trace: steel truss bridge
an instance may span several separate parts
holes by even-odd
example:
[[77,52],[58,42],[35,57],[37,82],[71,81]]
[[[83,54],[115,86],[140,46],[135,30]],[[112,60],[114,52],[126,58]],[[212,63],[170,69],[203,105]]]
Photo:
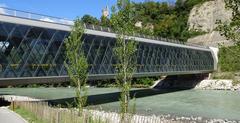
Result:
[[[58,82],[68,81],[67,71],[63,64],[65,59],[64,39],[69,35],[73,22],[68,20],[32,13],[4,8],[0,8],[0,85],[7,85],[23,83]],[[210,73],[216,69],[216,57],[210,48],[189,44],[163,38],[145,36],[135,34],[137,35],[131,36],[138,42],[137,59],[137,70],[134,77],[149,76],[170,75],[193,74],[199,74]],[[89,79],[93,80],[100,79],[114,78],[116,61],[113,53],[113,49],[116,39],[116,34],[109,28],[90,25],[85,25],[85,32],[82,39],[84,42],[83,48],[89,64]]]

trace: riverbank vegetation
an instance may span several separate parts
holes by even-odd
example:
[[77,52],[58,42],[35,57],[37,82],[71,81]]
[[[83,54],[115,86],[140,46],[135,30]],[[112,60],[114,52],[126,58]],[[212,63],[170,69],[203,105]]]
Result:
[[234,45],[236,46],[224,47],[224,46],[220,48],[219,55],[219,66],[221,71],[224,72],[235,72],[240,71],[240,45]]
[[226,38],[234,43],[234,45],[229,47],[223,46],[221,46],[219,54],[220,59],[220,64],[221,70],[226,71],[239,71],[240,69],[240,59],[239,61],[240,55],[239,56],[240,46],[240,30],[239,32],[240,26],[240,1],[238,0],[225,0],[226,4],[226,7],[231,9],[232,11],[232,17],[233,15],[231,22],[229,23],[219,21],[217,22],[219,25],[217,28],[218,31],[220,31],[221,35],[225,36]]
[[234,45],[229,47],[227,46],[220,46],[219,59],[219,67],[220,72],[232,72],[234,83],[235,84],[236,84],[240,83],[240,75],[238,74],[240,70],[240,53],[239,55],[240,49],[240,30],[239,32],[240,26],[240,1],[238,0],[225,0],[226,6],[226,7],[231,9],[232,11],[232,19],[230,23],[222,22],[220,21],[216,22],[220,25],[217,28],[218,32],[219,30],[221,34],[222,35],[234,43]]

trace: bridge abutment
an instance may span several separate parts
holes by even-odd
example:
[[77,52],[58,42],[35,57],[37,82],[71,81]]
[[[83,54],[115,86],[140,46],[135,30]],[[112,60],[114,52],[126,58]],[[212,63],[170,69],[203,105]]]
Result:
[[152,88],[159,89],[189,89],[193,88],[201,82],[202,80],[207,79],[209,78],[209,74],[207,73],[205,74],[197,74],[181,75],[171,75],[167,76],[163,79],[159,80],[159,82]]

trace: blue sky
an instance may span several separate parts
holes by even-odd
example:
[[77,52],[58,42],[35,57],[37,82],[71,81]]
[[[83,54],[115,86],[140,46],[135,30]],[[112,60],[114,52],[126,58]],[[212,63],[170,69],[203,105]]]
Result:
[[[115,4],[117,0],[0,0],[0,6],[21,10],[42,14],[59,17],[74,20],[77,16],[81,17],[85,14],[89,14],[98,18],[101,16],[101,11],[106,5],[111,6]],[[156,1],[176,1],[174,0],[153,0]],[[135,2],[141,2],[145,0],[143,0],[131,0]]]

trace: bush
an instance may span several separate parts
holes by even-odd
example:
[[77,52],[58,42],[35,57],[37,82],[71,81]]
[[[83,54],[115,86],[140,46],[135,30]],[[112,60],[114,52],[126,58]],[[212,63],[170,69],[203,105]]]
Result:
[[219,55],[219,66],[221,71],[226,72],[231,72],[240,71],[240,56],[238,55],[240,51],[240,47],[238,46],[233,46],[229,47],[224,47],[220,48]]
[[144,77],[142,78],[138,78],[134,81],[132,82],[135,84],[147,86],[149,86],[153,85],[155,80],[157,80],[157,77]]

